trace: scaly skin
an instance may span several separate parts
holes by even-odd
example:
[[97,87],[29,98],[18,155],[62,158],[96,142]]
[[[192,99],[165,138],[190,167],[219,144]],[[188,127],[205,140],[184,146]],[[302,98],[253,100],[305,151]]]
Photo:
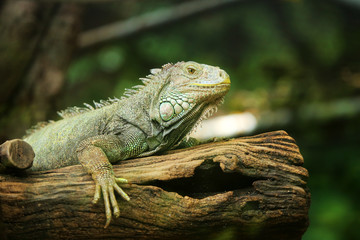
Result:
[[111,206],[116,217],[120,216],[120,212],[114,191],[121,195],[125,200],[130,201],[129,196],[119,187],[117,183],[127,183],[126,179],[116,178],[111,164],[128,158],[146,156],[171,149],[178,145],[187,146],[197,142],[192,139],[187,142],[183,139],[194,127],[198,122],[212,114],[214,110],[222,101],[230,86],[229,76],[220,68],[194,62],[179,62],[173,65],[167,64],[160,69],[152,69],[150,75],[142,79],[144,85],[136,86],[128,91],[122,99],[112,99],[95,104],[95,108],[87,104],[87,108],[71,108],[58,113],[64,118],[58,121],[53,121],[31,130],[23,139],[32,146],[36,154],[32,170],[47,170],[80,163],[95,181],[96,187],[93,203],[98,202],[102,193],[105,202],[106,222],[105,227],[109,226],[112,216]]

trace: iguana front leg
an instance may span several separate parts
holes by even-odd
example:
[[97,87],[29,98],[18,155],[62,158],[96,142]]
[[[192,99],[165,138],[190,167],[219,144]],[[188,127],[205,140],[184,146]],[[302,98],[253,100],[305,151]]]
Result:
[[80,143],[77,149],[77,156],[79,161],[92,177],[96,185],[93,203],[97,203],[100,198],[101,192],[104,199],[106,218],[105,228],[109,226],[112,216],[110,204],[111,203],[115,217],[120,217],[120,210],[114,194],[114,189],[123,198],[128,201],[130,200],[129,196],[118,186],[118,183],[127,183],[128,181],[122,178],[116,178],[114,174],[112,164],[109,162],[115,162],[130,157],[142,151],[147,147],[145,143],[141,144],[141,141],[131,142],[132,145],[129,150],[129,144],[124,143],[117,135],[100,135],[85,140]]

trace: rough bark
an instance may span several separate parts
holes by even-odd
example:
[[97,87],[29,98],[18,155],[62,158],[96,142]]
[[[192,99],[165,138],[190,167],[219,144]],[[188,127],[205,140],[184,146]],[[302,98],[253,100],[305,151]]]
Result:
[[236,239],[300,239],[308,225],[308,211],[310,203],[310,194],[307,185],[308,171],[302,167],[303,159],[294,140],[283,131],[278,131],[259,135],[206,144],[191,148],[173,151],[163,155],[123,161],[113,167],[117,176],[126,178],[133,183],[123,187],[132,199],[129,203],[118,198],[121,211],[120,218],[114,219],[108,228],[104,229],[105,218],[103,203],[93,206],[91,202],[94,191],[94,184],[91,178],[79,165],[43,172],[28,172],[20,176],[0,174],[0,209],[6,236],[10,239],[105,239],[113,238],[132,239],[207,239],[211,237],[232,236]]

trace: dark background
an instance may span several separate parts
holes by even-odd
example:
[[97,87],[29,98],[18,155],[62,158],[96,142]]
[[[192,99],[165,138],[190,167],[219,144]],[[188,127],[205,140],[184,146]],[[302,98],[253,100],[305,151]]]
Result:
[[[29,127],[40,121],[59,118],[55,112],[64,108],[115,96],[120,97],[126,87],[140,84],[139,77],[145,77],[151,68],[159,67],[165,63],[189,60],[219,66],[230,74],[232,86],[224,104],[218,114],[249,112],[256,116],[259,124],[252,134],[284,128],[296,140],[305,159],[305,166],[310,172],[309,186],[312,196],[310,212],[310,226],[303,239],[307,240],[314,239],[334,240],[343,239],[360,239],[360,149],[360,0],[334,0],[212,1],[194,1],[188,6],[189,1],[97,1],[61,1],[49,3],[30,3],[19,15],[14,22],[5,14],[9,1],[0,4],[0,130],[0,141],[21,137]],[[97,31],[108,24],[117,24],[119,32],[113,36],[114,30]],[[83,39],[94,39],[101,36],[98,42],[87,42]],[[55,30],[51,30],[54,24],[59,24]],[[154,21],[160,16],[162,21]],[[19,3],[18,9],[24,6]]]

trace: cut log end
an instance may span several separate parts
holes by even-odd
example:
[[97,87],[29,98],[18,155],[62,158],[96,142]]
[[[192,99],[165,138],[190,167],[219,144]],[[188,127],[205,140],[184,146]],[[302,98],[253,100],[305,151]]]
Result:
[[27,169],[31,167],[35,156],[35,154],[31,146],[26,142],[20,139],[14,139],[12,140],[6,141],[6,142],[0,145],[0,164],[5,168],[13,168],[22,170]]

